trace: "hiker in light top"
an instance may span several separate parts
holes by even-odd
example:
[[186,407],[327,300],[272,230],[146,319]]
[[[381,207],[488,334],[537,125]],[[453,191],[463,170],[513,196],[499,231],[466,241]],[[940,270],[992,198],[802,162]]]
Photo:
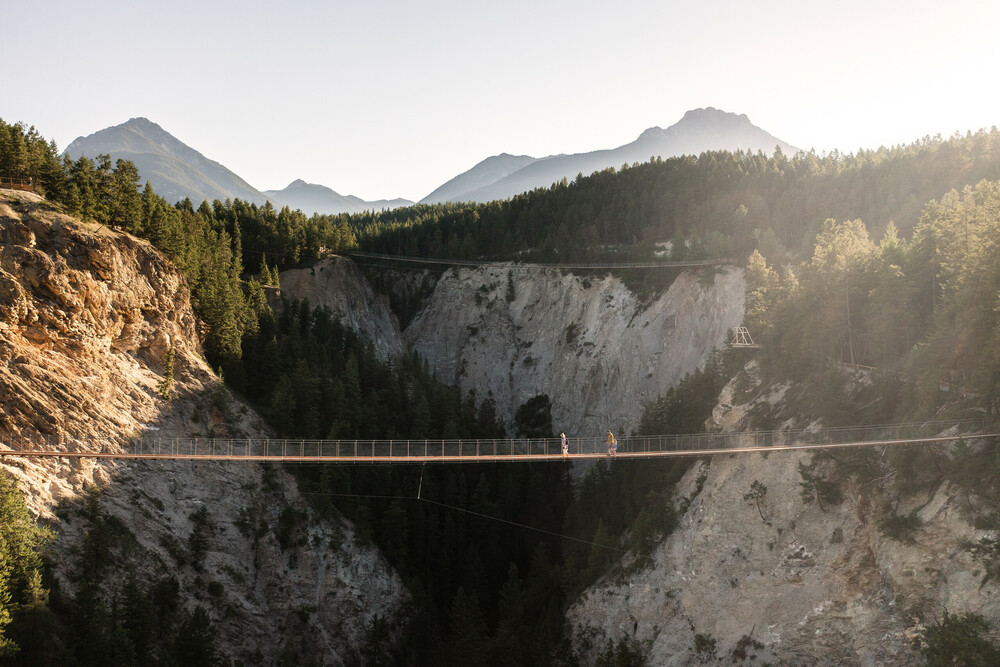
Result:
[[617,448],[617,441],[613,433],[609,429],[607,432],[608,456],[616,456]]
[[568,442],[564,432],[560,434],[561,442],[562,453],[563,457],[569,457],[568,446]]

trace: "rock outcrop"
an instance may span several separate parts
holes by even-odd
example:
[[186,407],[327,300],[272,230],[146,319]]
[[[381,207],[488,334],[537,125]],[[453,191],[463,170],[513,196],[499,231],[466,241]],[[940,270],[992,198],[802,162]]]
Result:
[[[179,581],[183,606],[206,605],[218,631],[218,642],[225,656],[248,663],[277,663],[279,656],[297,655],[320,664],[339,664],[362,650],[367,623],[376,615],[393,622],[407,596],[398,577],[374,549],[359,546],[350,523],[338,517],[319,518],[298,493],[293,480],[279,469],[250,463],[111,462],[88,459],[33,459],[7,456],[0,464],[17,477],[32,511],[52,525],[58,535],[51,552],[62,592],[74,593],[72,562],[87,531],[83,520],[61,521],[93,489],[101,490],[100,510],[118,520],[136,546],[127,565],[140,580],[153,581],[168,572]],[[116,449],[137,433],[172,438],[203,436],[243,438],[267,436],[267,428],[253,411],[231,396],[201,357],[197,320],[191,309],[188,290],[178,271],[146,242],[68,217],[35,195],[0,190],[0,449],[27,441],[77,449]],[[199,507],[210,524],[201,572],[178,561],[178,545],[186,545]],[[173,400],[162,399],[160,389],[169,348],[175,349]],[[219,585],[210,596],[205,595],[205,577]]]

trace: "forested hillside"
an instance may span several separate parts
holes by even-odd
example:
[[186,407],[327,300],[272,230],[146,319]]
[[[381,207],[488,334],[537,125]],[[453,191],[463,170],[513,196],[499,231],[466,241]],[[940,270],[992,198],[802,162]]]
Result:
[[1000,180],[1000,133],[996,129],[946,139],[928,138],[907,146],[860,151],[855,154],[776,154],[713,152],[611,169],[519,195],[505,201],[474,205],[426,205],[351,217],[361,250],[402,255],[501,260],[512,259],[528,260],[651,259],[657,243],[673,242],[674,257],[729,257],[741,260],[756,248],[774,263],[808,252],[825,219],[847,220],[862,219],[878,237],[892,220],[901,234],[909,235],[926,203],[950,190],[985,179]]
[[[1000,183],[983,181],[929,202],[909,238],[902,237],[891,223],[878,241],[871,238],[864,222],[827,220],[815,243],[811,258],[796,268],[773,268],[756,251],[749,260],[746,322],[763,347],[760,356],[763,379],[819,377],[838,362],[872,367],[885,392],[874,420],[921,419],[936,412],[945,403],[966,417],[982,411],[995,415],[1000,384],[1000,358],[997,354],[1000,326],[997,295],[1000,291]],[[857,419],[843,397],[819,391],[808,405],[831,426]]]

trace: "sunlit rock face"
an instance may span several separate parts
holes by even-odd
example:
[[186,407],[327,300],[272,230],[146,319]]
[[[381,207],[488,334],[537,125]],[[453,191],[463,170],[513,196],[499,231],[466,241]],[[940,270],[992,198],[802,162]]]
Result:
[[[58,537],[50,551],[62,593],[75,593],[75,564],[89,525],[74,510],[92,490],[100,490],[100,510],[120,523],[128,554],[116,554],[113,570],[133,573],[143,586],[169,575],[178,580],[183,609],[204,605],[218,631],[217,644],[226,658],[248,664],[272,664],[291,654],[311,664],[340,664],[355,659],[364,646],[366,627],[376,614],[394,626],[407,595],[398,577],[376,550],[357,541],[352,525],[338,516],[319,517],[298,492],[294,480],[279,470],[248,463],[131,462],[4,457],[0,465],[16,477],[31,511],[52,525]],[[192,437],[241,438],[266,437],[269,431],[255,411],[231,396],[203,359],[198,325],[182,275],[148,243],[94,224],[84,224],[61,213],[36,195],[0,190],[0,442],[15,446],[45,438],[52,445],[75,450],[115,450],[136,434],[165,439]],[[203,508],[211,524],[200,572],[178,558],[194,528],[192,516]],[[161,397],[167,350],[175,350],[171,401]],[[293,509],[298,518],[291,530],[278,529],[284,510]],[[102,593],[111,599],[125,579],[110,576]],[[206,597],[205,581],[221,584],[218,595]]]

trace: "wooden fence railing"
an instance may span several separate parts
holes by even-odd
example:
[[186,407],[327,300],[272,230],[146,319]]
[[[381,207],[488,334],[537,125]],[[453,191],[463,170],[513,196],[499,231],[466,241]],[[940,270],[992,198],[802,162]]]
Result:
[[0,188],[4,188],[31,192],[35,191],[33,179],[30,177],[18,177],[0,176]]

